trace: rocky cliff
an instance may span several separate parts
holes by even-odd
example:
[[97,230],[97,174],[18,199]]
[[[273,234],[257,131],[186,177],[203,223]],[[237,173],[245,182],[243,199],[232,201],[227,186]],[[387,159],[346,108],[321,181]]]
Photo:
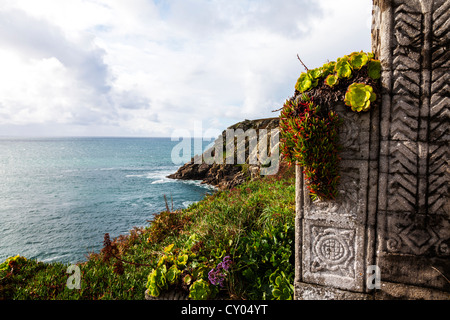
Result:
[[[215,148],[207,149],[202,155],[197,155],[181,167],[175,173],[168,176],[167,178],[187,180],[200,180],[204,183],[218,187],[220,189],[230,189],[240,184],[249,179],[254,179],[260,176],[261,164],[263,160],[258,152],[258,148],[253,147],[265,140],[272,151],[279,145],[270,145],[270,135],[272,129],[277,129],[279,125],[279,117],[272,118],[253,120],[247,120],[234,124],[223,131],[221,136],[215,141],[216,145],[222,146],[224,160],[223,163],[216,162],[209,164],[204,161],[207,157],[215,156]],[[225,161],[225,157],[230,156],[227,152],[230,148],[230,143],[234,144],[234,161]],[[238,151],[243,152],[245,149],[245,163],[238,160]],[[239,140],[238,135],[243,133],[247,134],[247,138]],[[230,142],[230,135],[227,140],[227,134],[234,133]],[[254,141],[255,135],[251,133],[256,133],[257,141]]]

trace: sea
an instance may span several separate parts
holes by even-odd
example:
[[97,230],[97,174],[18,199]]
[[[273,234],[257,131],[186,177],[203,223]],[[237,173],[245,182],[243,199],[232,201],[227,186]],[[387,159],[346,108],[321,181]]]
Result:
[[[173,141],[169,138],[117,138],[81,137],[65,138],[0,138],[0,263],[8,257],[18,255],[44,262],[76,263],[86,261],[89,253],[100,251],[103,245],[104,234],[109,233],[111,238],[127,234],[135,227],[147,227],[155,214],[166,210],[165,195],[170,209],[182,209],[204,198],[206,194],[214,192],[214,188],[196,181],[185,181],[170,179],[166,176],[175,172],[181,165],[172,160],[172,150],[181,141]],[[187,163],[193,155],[193,146],[190,154],[179,154]],[[210,143],[201,140],[204,149]]]

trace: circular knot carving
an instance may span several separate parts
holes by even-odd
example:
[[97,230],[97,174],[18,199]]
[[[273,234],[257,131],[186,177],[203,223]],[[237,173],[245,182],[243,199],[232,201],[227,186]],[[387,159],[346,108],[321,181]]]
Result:
[[338,239],[331,237],[327,237],[327,238],[321,240],[320,249],[321,254],[326,260],[336,261],[340,260],[344,255],[345,253],[345,249]]

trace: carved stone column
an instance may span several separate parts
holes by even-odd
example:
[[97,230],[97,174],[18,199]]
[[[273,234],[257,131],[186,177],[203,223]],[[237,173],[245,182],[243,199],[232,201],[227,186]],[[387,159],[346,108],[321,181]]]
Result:
[[[383,101],[381,107],[378,211],[377,209],[377,264],[381,269],[383,284],[380,296],[391,297],[425,296],[433,289],[450,292],[450,285],[446,277],[450,279],[450,208],[448,188],[449,176],[449,85],[450,65],[449,42],[450,1],[444,0],[374,1],[379,8],[380,41],[374,44],[382,64]],[[411,286],[406,294],[403,286],[396,283]]]
[[334,107],[344,123],[339,132],[341,142],[344,148],[341,154],[342,159],[340,163],[341,181],[339,187],[339,195],[335,201],[312,201],[305,185],[303,189],[303,215],[297,215],[297,226],[301,226],[297,236],[302,238],[301,246],[296,249],[301,252],[301,266],[297,266],[297,270],[301,270],[301,275],[297,275],[295,287],[295,299],[368,299],[365,281],[367,266],[374,264],[374,246],[375,238],[374,227],[376,211],[378,142],[378,129],[379,116],[377,110],[362,114],[349,111],[342,103]]
[[[450,299],[450,207],[448,189],[450,170],[448,166],[449,140],[449,69],[450,65],[449,42],[450,0],[374,0],[372,40],[374,53],[382,64],[382,105],[364,114],[349,112],[344,105],[335,106],[339,115],[345,121],[340,131],[340,140],[344,147],[340,168],[341,178],[338,198],[334,201],[311,201],[306,188],[302,189],[303,201],[302,210],[297,208],[295,299],[386,299],[397,298]],[[375,289],[368,283],[370,266],[376,266],[380,269],[381,289]]]

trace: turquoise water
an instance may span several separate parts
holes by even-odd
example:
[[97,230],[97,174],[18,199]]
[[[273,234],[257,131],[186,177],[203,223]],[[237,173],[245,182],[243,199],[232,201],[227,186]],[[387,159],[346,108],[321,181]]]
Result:
[[[171,161],[171,150],[178,142],[166,138],[59,138],[11,139],[1,138],[0,143],[0,262],[10,256],[19,254],[28,258],[48,262],[57,261],[67,263],[72,263],[86,260],[86,255],[90,252],[98,252],[102,247],[104,233],[109,233],[113,237],[127,233],[133,228],[148,225],[154,214],[165,210],[164,195],[173,200],[174,208],[183,208],[203,198],[206,193],[210,193],[212,189],[195,181],[179,181],[166,178],[168,174],[175,172],[179,166]],[[191,158],[186,154],[186,162]]]

